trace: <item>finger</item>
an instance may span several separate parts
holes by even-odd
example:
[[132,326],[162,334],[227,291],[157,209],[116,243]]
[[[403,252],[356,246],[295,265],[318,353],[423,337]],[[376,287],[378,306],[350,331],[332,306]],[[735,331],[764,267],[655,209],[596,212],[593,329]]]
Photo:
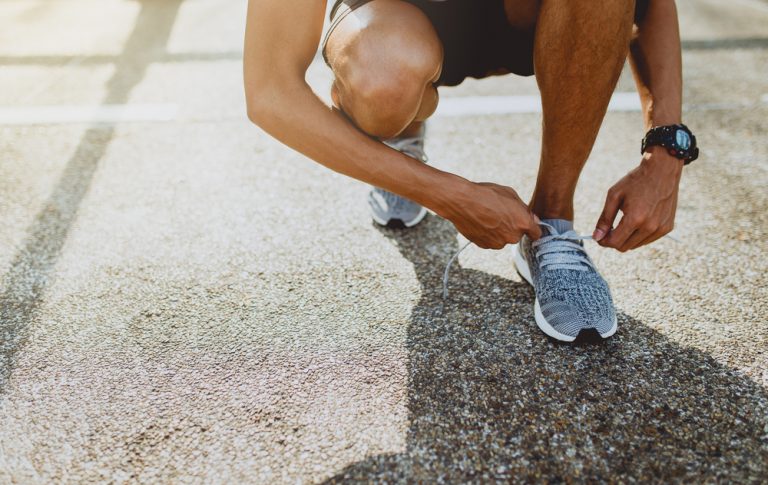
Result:
[[496,250],[500,250],[507,246],[509,243],[505,241],[497,241],[495,242],[494,242],[490,245],[489,249]]
[[663,231],[657,231],[652,234],[646,238],[638,244],[637,244],[636,248],[642,247],[650,244],[665,236],[667,232]]
[[615,248],[620,250],[626,242],[633,234],[637,228],[637,226],[629,221],[631,219],[624,214],[617,227],[609,232],[600,242],[602,246]]
[[600,216],[593,234],[595,241],[599,242],[605,238],[610,232],[621,205],[623,198],[618,192],[613,191],[609,191],[603,210]]
[[471,237],[465,234],[464,235],[468,240],[472,241],[473,244],[482,249],[493,249],[494,241],[486,236],[473,236]]
[[[513,231],[505,234],[503,241],[500,242],[504,246],[509,245],[513,245],[519,243],[522,238],[525,234],[524,232],[520,231]],[[497,248],[500,249],[502,248]]]
[[541,238],[542,234],[539,218],[535,215],[531,213],[531,220],[530,224],[528,228],[525,232],[531,240],[537,240]]
[[483,249],[492,249],[489,244],[484,241],[480,240],[472,240],[473,244],[475,244],[478,248]]
[[623,252],[635,249],[641,246],[641,242],[653,234],[655,231],[646,230],[642,229],[638,229],[633,233],[619,249],[619,250]]
[[673,223],[668,220],[661,226],[661,228],[656,231],[640,243],[637,247],[641,247],[652,243],[665,236],[671,232],[671,228],[673,227]]
[[482,249],[493,250],[499,250],[504,248],[507,244],[507,242],[499,238],[490,239],[486,238],[475,240],[477,241],[472,241],[475,245]]

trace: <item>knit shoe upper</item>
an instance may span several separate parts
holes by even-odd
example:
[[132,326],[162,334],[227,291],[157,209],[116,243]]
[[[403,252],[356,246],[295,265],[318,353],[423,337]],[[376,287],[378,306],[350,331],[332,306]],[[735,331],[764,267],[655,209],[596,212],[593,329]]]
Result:
[[616,313],[608,286],[583,248],[583,237],[574,232],[572,221],[552,219],[542,221],[542,238],[532,242],[526,235],[518,246],[519,256],[515,257],[521,274],[533,285],[536,296],[536,314],[537,323],[545,333],[560,340],[573,341],[582,330],[595,329],[604,339],[616,332]]

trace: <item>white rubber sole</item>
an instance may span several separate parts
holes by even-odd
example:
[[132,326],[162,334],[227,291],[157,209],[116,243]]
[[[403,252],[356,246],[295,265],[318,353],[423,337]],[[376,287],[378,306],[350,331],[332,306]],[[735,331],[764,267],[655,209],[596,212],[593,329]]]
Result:
[[[573,342],[576,337],[568,336],[557,331],[546,319],[541,311],[538,298],[536,296],[534,306],[534,315],[537,326],[547,335],[557,340],[565,342]],[[514,263],[519,274],[533,287],[533,284],[530,269],[525,259],[521,253],[519,247],[514,246]],[[599,335],[604,339],[611,337],[617,330],[617,320],[615,317],[612,327],[606,332]]]
[[[420,211],[415,218],[408,222],[401,221],[406,228],[412,228],[418,224],[424,219],[428,212],[426,208],[422,207]],[[371,216],[374,222],[382,226],[386,226],[390,223],[392,219],[385,220],[377,216],[371,212]]]

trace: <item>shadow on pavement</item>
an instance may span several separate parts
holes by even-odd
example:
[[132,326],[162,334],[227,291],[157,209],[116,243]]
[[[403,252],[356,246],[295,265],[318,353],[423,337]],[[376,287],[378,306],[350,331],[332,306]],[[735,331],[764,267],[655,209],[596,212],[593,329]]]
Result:
[[697,350],[683,348],[629,315],[620,315],[619,333],[607,342],[586,346],[559,345],[544,338],[533,322],[532,310],[533,292],[528,286],[475,270],[454,267],[451,278],[451,294],[441,313],[441,277],[447,258],[457,249],[456,232],[449,222],[430,216],[418,228],[407,231],[380,229],[413,264],[423,295],[413,310],[407,338],[409,361],[407,450],[400,454],[375,456],[347,467],[326,483],[366,481],[456,482],[497,480],[534,481],[718,481],[757,482],[768,478],[768,425],[765,390]]
[[[61,176],[48,199],[32,223],[26,238],[11,264],[8,272],[2,280],[0,299],[0,396],[4,390],[13,368],[13,361],[25,338],[28,326],[38,308],[82,201],[88,191],[95,172],[115,133],[115,126],[95,124],[86,130],[65,166]],[[140,83],[157,52],[165,49],[182,0],[139,0],[141,8],[133,29],[125,44],[122,54],[116,60],[114,73],[107,85],[107,92],[101,104],[121,104],[127,102],[133,89]]]

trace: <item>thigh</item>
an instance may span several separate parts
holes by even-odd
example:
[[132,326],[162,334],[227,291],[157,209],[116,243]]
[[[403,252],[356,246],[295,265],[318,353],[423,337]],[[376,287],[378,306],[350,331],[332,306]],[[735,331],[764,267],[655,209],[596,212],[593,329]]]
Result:
[[[425,11],[435,26],[445,50],[443,73],[439,85],[455,85],[461,83],[466,77],[481,78],[493,75],[513,73],[521,75],[533,75],[533,64],[532,59],[534,34],[532,29],[517,28],[510,25],[506,9],[505,0],[450,0],[438,2],[427,0],[411,0]],[[533,2],[523,4],[527,0],[515,0],[518,4],[519,9],[516,14],[516,22],[521,25],[536,21],[525,17],[535,10]]]

